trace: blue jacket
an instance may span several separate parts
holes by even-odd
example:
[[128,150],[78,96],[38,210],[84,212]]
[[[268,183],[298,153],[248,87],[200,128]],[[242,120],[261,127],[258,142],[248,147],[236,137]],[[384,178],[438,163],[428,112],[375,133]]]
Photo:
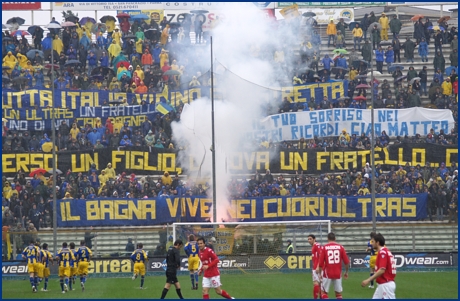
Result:
[[421,41],[419,45],[418,52],[420,56],[427,56],[428,54],[428,45],[426,41]]
[[102,56],[99,60],[101,62],[101,66],[104,67],[109,67],[109,59],[107,55],[106,56]]
[[89,66],[97,66],[97,56],[95,55],[93,56],[88,56],[88,60]]
[[35,73],[34,77],[36,80],[36,86],[41,87],[45,86],[44,85],[44,77],[43,73]]
[[49,37],[47,36],[41,43],[43,51],[48,50],[52,48],[52,41],[51,37]]
[[324,66],[324,69],[329,70],[330,70],[331,66],[334,62],[330,57],[324,57],[321,61]]
[[387,50],[385,53],[386,58],[385,61],[387,63],[393,63],[394,61],[394,51],[392,50]]
[[337,61],[337,67],[339,67],[348,68],[346,58],[338,58]]
[[160,61],[159,56],[161,52],[161,47],[157,47],[159,48],[154,48],[152,53],[154,61],[157,64],[159,64]]
[[375,50],[376,60],[378,62],[383,62],[384,60],[384,51]]
[[87,138],[94,146],[99,138],[99,141],[102,137],[100,133],[96,131],[96,132],[93,131],[87,134]]
[[54,83],[56,87],[56,89],[62,90],[66,89],[66,85],[68,84],[68,81],[64,80],[65,81],[59,81],[57,78]]

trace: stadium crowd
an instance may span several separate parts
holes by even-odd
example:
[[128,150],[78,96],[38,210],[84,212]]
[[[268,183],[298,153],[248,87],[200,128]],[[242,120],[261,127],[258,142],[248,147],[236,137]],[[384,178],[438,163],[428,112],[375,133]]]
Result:
[[[359,84],[371,84],[376,108],[408,108],[422,105],[420,95],[429,95],[432,107],[452,109],[456,122],[458,117],[457,97],[458,91],[457,62],[458,36],[456,28],[443,23],[444,31],[430,29],[434,25],[427,19],[414,22],[414,40],[399,41],[400,21],[394,16],[391,21],[384,13],[379,19],[371,13],[358,23],[352,31],[354,46],[347,61],[343,54],[349,32],[343,20],[328,25],[327,36],[338,49],[332,57],[321,49],[321,37],[314,23],[306,23],[307,41],[301,45],[299,56],[290,56],[292,49],[252,49],[253,55],[269,60],[279,72],[285,73],[294,85],[310,82],[324,82],[334,78],[340,80],[348,74],[349,83],[346,97],[334,101],[313,99],[306,104],[294,104],[285,99],[279,106],[267,109],[267,115],[280,112],[318,110],[336,107],[367,108],[366,89],[356,88]],[[33,88],[49,88],[77,90],[103,90],[132,93],[161,93],[166,85],[173,89],[210,84],[206,70],[198,61],[205,56],[203,48],[191,45],[189,28],[192,24],[170,24],[164,19],[159,25],[155,22],[124,22],[107,34],[95,29],[96,40],[93,44],[90,30],[78,24],[58,32],[53,30],[44,37],[39,29],[32,36],[33,44],[16,32],[2,31],[3,59],[2,87],[4,91],[17,91]],[[185,195],[206,196],[209,188],[208,184],[165,174],[160,177],[117,174],[110,164],[98,171],[94,165],[88,173],[75,173],[70,170],[56,178],[56,188],[52,184],[52,178],[39,174],[31,179],[20,170],[12,180],[2,179],[3,195],[2,199],[3,225],[19,231],[23,229],[33,233],[43,227],[52,227],[52,190],[56,190],[58,199],[87,199],[99,197],[143,198],[148,197]],[[147,120],[139,127],[132,127],[118,119],[114,121],[97,119],[94,125],[62,122],[57,131],[57,151],[75,151],[109,147],[113,148],[139,146],[174,149],[171,122],[180,120],[183,103],[167,114],[156,114],[153,120]],[[274,176],[267,170],[265,174],[257,173],[249,179],[234,179],[228,185],[229,197],[329,195],[350,196],[370,194],[371,167],[367,164],[362,170],[349,170],[338,175],[324,174],[319,177],[299,174],[289,179]],[[457,211],[458,172],[456,163],[434,169],[428,162],[426,166],[393,166],[384,172],[381,165],[376,166],[376,193],[389,194],[406,194],[428,192],[428,212],[430,220],[442,220],[445,214]],[[265,140],[253,143],[263,148],[300,149],[329,148],[368,149],[372,147],[369,136],[350,136],[345,130],[339,137],[273,143]],[[42,152],[44,145],[50,142],[50,133],[8,130],[4,118],[2,130],[2,152]],[[392,143],[433,143],[445,145],[458,143],[458,124],[450,133],[432,131],[426,137],[398,137],[392,142],[384,131],[376,140],[375,147],[384,147]],[[411,66],[405,75],[396,63],[402,49],[407,62],[413,62],[416,47],[424,62],[428,62],[428,45],[432,39],[436,47],[436,55],[432,63],[437,71],[432,79],[428,77],[425,65],[420,71]],[[388,70],[394,79],[392,87],[387,80],[380,82],[378,76],[383,73],[383,62],[387,62]],[[367,80],[370,60],[376,60],[378,71],[372,81]],[[452,53],[449,58],[452,68],[446,68],[442,47],[451,47]],[[206,43],[199,24],[193,24],[197,33],[196,43]],[[55,82],[45,80],[45,74],[51,79],[51,65],[55,63]],[[394,34],[389,46],[384,51],[381,43],[389,40],[388,32]],[[148,105],[144,102],[128,104],[125,100],[121,105]],[[51,50],[55,59],[51,63]],[[375,21],[378,25],[369,28]]]

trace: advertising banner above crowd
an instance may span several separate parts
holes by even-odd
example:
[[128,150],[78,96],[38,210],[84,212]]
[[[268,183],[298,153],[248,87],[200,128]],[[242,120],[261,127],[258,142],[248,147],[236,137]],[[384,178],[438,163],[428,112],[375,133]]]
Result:
[[41,2],[2,2],[2,9],[3,11],[12,10],[37,10],[41,9]]
[[282,8],[297,4],[299,8],[308,7],[356,7],[379,6],[384,6],[388,3],[386,2],[277,2],[276,4],[276,8]]
[[[298,140],[302,138],[310,139],[316,137],[324,137],[339,136],[344,128],[349,135],[360,135],[364,132],[368,137],[371,133],[371,109],[336,108],[334,109],[286,113],[273,115],[266,117],[261,123],[261,129],[253,133],[254,136],[262,137],[273,141]],[[406,136],[414,136],[417,134],[424,136],[428,135],[433,128],[436,134],[443,128],[444,133],[449,133],[454,128],[455,124],[451,110],[447,109],[431,109],[415,107],[407,109],[378,109],[374,110],[375,125],[375,134],[379,137],[384,130],[389,137]]]
[[[157,225],[176,222],[204,222],[212,216],[212,199],[205,197],[179,197],[171,196],[146,199],[117,199],[113,198],[77,199],[68,199],[58,200],[57,211],[58,227],[120,226],[128,225],[133,226]],[[231,200],[227,206],[223,205],[227,209],[227,218],[241,220],[248,222],[317,220],[329,219],[333,221],[341,221],[368,222],[372,220],[372,204],[370,196],[360,196],[346,197],[314,195],[299,197],[261,197]],[[427,214],[427,193],[413,195],[376,195],[376,215],[377,221],[414,221],[426,218]]]
[[[316,14],[316,16],[312,18],[317,21],[318,24],[328,24],[332,18],[337,23],[340,18],[346,17],[353,21],[354,21],[354,10],[352,6],[348,8],[303,8],[299,7],[298,10],[300,17],[304,13],[308,12],[312,12]],[[280,20],[286,18],[282,16],[281,9],[275,9],[275,16],[277,20]],[[303,19],[307,19],[304,16]]]
[[[258,172],[264,174],[266,169],[270,169],[272,173],[293,174],[297,172],[308,174],[320,174],[332,172],[338,172],[355,169],[360,170],[365,167],[366,162],[370,162],[371,150],[362,150],[326,148],[318,148],[306,150],[281,150],[277,149],[269,150],[232,152],[227,154],[227,172],[234,174],[254,174]],[[187,172],[195,172],[199,170],[191,157],[185,167],[179,163],[178,153],[167,149],[139,147],[132,147],[128,149],[106,148],[97,150],[77,151],[61,151],[57,153],[57,168],[63,171],[82,172],[88,172],[94,162],[97,169],[101,169],[111,163],[117,174],[123,172],[147,175],[161,175],[166,171],[171,174]],[[387,148],[375,148],[375,164],[381,164],[383,171],[408,163],[411,167],[419,164],[424,167],[428,161],[432,167],[438,167],[441,161],[448,166],[458,161],[458,146],[445,146],[434,144],[427,144],[405,143],[403,144],[391,145]],[[37,168],[52,169],[52,153],[22,153],[2,153],[2,175],[14,178],[21,169],[27,174]]]
[[82,11],[105,11],[128,10],[163,10],[163,2],[52,2],[53,9],[57,10],[61,9],[65,10]]

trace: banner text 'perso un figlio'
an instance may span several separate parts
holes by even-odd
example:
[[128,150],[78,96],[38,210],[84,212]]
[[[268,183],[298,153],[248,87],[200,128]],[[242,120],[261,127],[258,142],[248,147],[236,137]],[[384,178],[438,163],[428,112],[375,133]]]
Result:
[[[275,173],[292,174],[296,172],[303,172],[309,174],[316,174],[328,172],[337,172],[355,169],[360,170],[370,161],[371,150],[358,150],[327,148],[328,149],[318,148],[319,149],[296,150],[271,149],[267,150],[230,152],[226,154],[227,162],[227,171],[233,174],[264,173],[267,168]],[[63,171],[70,170],[75,173],[89,171],[92,164],[96,164],[96,169],[101,170],[111,163],[117,174],[123,172],[147,175],[161,175],[166,171],[172,174],[198,171],[200,162],[195,162],[192,157],[185,163],[180,164],[178,157],[179,153],[184,150],[175,151],[167,149],[139,147],[133,147],[129,149],[106,148],[97,150],[73,151],[58,151],[57,156],[57,168]],[[432,144],[401,143],[384,148],[375,148],[375,164],[381,164],[382,170],[389,170],[391,166],[396,167],[407,163],[411,166],[425,166],[428,161],[431,167],[436,168],[443,162],[448,166],[458,161],[458,148],[452,145],[448,146]],[[52,153],[7,153],[3,152],[2,157],[2,174],[8,177],[14,177],[20,169],[28,173],[37,168],[52,169]]]
[[[162,224],[176,222],[203,222],[211,217],[212,211],[212,199],[200,197],[175,197],[171,196],[148,199],[122,199],[108,198],[81,200],[82,199],[58,200],[58,227],[113,226],[129,225],[134,226]],[[301,197],[263,197],[232,200],[226,207],[228,217],[232,219],[243,219],[247,221],[286,221],[330,219],[334,221],[370,221],[372,217],[372,206],[370,196],[352,197],[345,197],[312,195]],[[377,221],[419,220],[426,217],[427,194],[419,194],[417,195],[376,195],[376,203]]]

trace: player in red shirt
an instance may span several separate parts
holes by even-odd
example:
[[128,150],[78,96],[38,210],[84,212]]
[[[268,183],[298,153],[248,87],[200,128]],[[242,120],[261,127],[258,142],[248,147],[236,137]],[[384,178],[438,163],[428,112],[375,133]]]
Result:
[[203,299],[209,299],[209,289],[214,288],[217,294],[222,296],[228,299],[234,299],[226,291],[221,289],[220,274],[217,264],[219,263],[219,259],[212,249],[206,247],[204,238],[201,237],[197,239],[199,250],[199,256],[202,263],[202,267],[199,273],[200,275],[204,270],[204,275],[203,279],[202,284]]
[[393,255],[385,246],[385,239],[382,234],[378,233],[372,238],[370,243],[376,251],[378,251],[375,267],[375,273],[370,277],[362,282],[361,285],[364,287],[368,285],[370,281],[376,279],[376,282],[379,284],[373,296],[373,299],[396,299],[395,293],[396,285],[394,281],[396,274],[396,262]]
[[308,237],[308,241],[312,247],[312,258],[313,266],[312,270],[313,288],[313,293],[314,299],[318,299],[320,294],[320,278],[316,271],[319,262],[321,250],[322,250],[322,246],[318,243],[317,244],[315,235],[311,234]]
[[[344,279],[348,279],[349,259],[343,246],[335,242],[335,234],[331,232],[328,235],[328,243],[324,245],[321,252],[318,266],[316,270],[318,274],[322,276],[322,282],[321,299],[328,299],[328,293],[331,283],[333,283],[336,297],[336,299],[342,299],[342,264],[345,265]],[[322,275],[320,274],[321,270],[323,271]]]

